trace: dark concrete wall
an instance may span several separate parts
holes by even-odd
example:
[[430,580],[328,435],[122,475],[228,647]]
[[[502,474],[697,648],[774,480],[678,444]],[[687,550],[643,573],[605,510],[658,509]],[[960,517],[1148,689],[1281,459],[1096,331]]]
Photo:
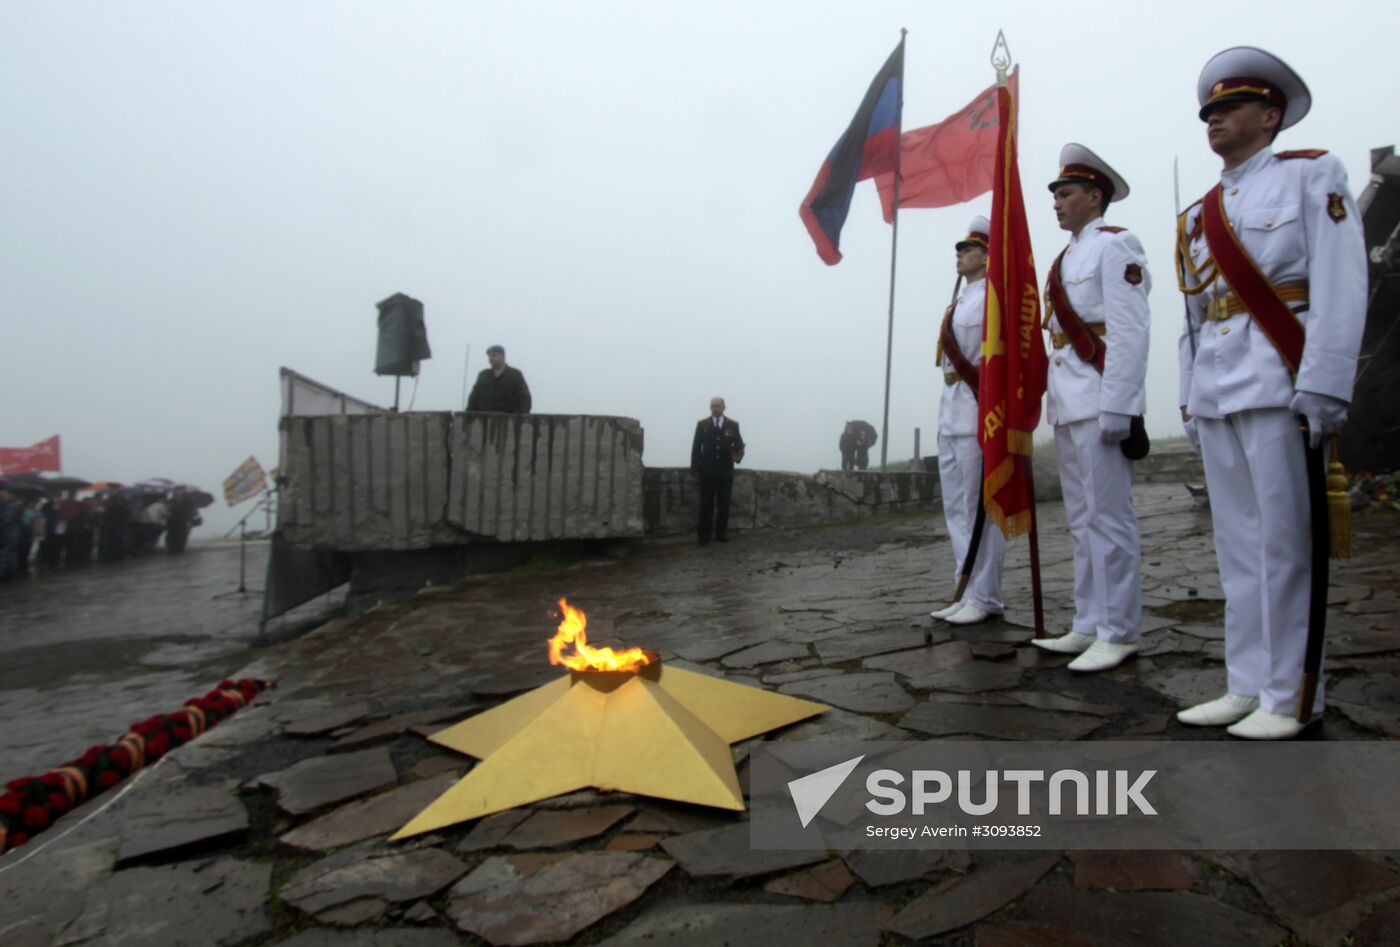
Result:
[[1388,471],[1400,469],[1400,325],[1400,211],[1400,160],[1389,147],[1372,151],[1372,180],[1357,201],[1363,216],[1369,260],[1369,286],[1371,295],[1352,404],[1341,447],[1342,460],[1350,470]]
[[[773,528],[807,526],[861,516],[935,508],[940,501],[937,471],[922,473],[897,473],[820,471],[816,476],[777,471],[741,470],[736,471],[731,504],[730,529],[738,532]],[[684,534],[695,531],[699,500],[698,482],[686,468],[646,468],[644,484],[646,534],[659,536]]]

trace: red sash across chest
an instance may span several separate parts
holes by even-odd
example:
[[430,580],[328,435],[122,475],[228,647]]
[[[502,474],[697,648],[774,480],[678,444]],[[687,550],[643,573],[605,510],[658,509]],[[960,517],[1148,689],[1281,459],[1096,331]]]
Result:
[[1218,184],[1203,199],[1201,222],[1206,243],[1220,273],[1245,306],[1254,322],[1262,329],[1292,373],[1297,374],[1303,354],[1305,331],[1295,312],[1285,303],[1239,241],[1224,212],[1222,188]]
[[971,388],[975,395],[978,391],[980,373],[977,367],[968,360],[958,345],[952,326],[952,319],[954,308],[950,306],[945,313],[940,333],[940,345],[942,353],[947,356],[959,378]]
[[1076,355],[1084,361],[1091,363],[1099,374],[1103,374],[1106,351],[1106,346],[1102,338],[1093,333],[1070,303],[1060,276],[1060,265],[1066,249],[1054,260],[1047,277],[1047,290],[1054,315],[1057,319]]

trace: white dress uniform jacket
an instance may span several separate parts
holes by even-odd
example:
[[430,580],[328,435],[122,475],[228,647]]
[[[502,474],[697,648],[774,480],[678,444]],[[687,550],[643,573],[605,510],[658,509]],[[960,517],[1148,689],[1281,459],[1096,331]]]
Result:
[[[1303,357],[1296,384],[1272,343],[1246,311],[1219,322],[1201,322],[1210,300],[1229,291],[1222,277],[1208,291],[1187,298],[1192,326],[1196,333],[1196,352],[1193,358],[1189,330],[1183,331],[1179,344],[1180,378],[1179,402],[1193,417],[1216,418],[1255,408],[1288,407],[1296,388],[1350,402],[1365,319],[1367,286],[1366,255],[1359,213],[1348,191],[1344,168],[1335,155],[1281,159],[1266,147],[1239,167],[1222,172],[1223,206],[1238,239],[1271,284],[1308,282],[1310,300],[1303,309],[1292,303],[1306,331]],[[1185,224],[1190,239],[1190,257],[1197,268],[1210,257],[1204,235],[1199,232],[1200,203],[1189,208]],[[1198,284],[1188,273],[1188,286]]]
[[[1061,281],[1069,301],[1086,325],[1105,323],[1106,358],[1102,377],[1091,363],[1081,360],[1069,346],[1051,352],[1048,370],[1048,419],[1053,426],[1095,418],[1103,411],[1133,416],[1144,414],[1146,401],[1144,388],[1149,342],[1149,308],[1147,298],[1152,283],[1141,241],[1129,231],[1105,229],[1101,218],[1085,226],[1071,241],[1060,263]],[[1050,318],[1052,332],[1063,332],[1058,319]]]
[[[951,322],[953,334],[964,357],[975,366],[980,364],[986,280],[980,279],[966,285],[955,306]],[[939,434],[951,436],[974,436],[978,434],[979,415],[977,394],[966,384],[959,381],[943,387],[939,417]],[[946,375],[954,371],[952,362],[945,354],[938,368]]]

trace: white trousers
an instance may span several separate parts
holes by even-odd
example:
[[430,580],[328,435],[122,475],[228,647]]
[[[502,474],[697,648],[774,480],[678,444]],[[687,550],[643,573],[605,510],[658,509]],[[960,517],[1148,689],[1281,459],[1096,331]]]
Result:
[[[959,578],[970,543],[983,481],[983,454],[976,436],[949,436],[939,434],[938,451],[940,482],[946,524],[953,549],[955,581]],[[1001,588],[1005,543],[1003,533],[989,517],[984,525],[976,562],[961,600],[991,612],[1000,613],[1004,610]]]
[[1102,443],[1098,417],[1055,426],[1056,447],[1063,498],[1074,551],[1074,594],[1076,611],[1072,631],[1117,644],[1138,641],[1141,625],[1141,557],[1138,527],[1132,503],[1134,464],[1123,455],[1119,445]]
[[[1285,408],[1242,411],[1222,419],[1196,418],[1206,474],[1219,568],[1225,596],[1225,646],[1229,693],[1257,697],[1265,711],[1290,716],[1296,713],[1306,646],[1311,576],[1311,522],[1304,448],[1297,418]],[[1313,709],[1322,712],[1325,691],[1320,681]]]

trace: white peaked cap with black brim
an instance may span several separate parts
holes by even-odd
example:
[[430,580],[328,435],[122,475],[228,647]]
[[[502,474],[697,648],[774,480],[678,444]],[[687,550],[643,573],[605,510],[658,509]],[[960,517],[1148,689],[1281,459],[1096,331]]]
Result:
[[1121,201],[1129,195],[1129,185],[1110,165],[1088,148],[1078,143],[1068,143],[1062,149],[1060,155],[1060,169],[1058,177],[1048,185],[1051,192],[1067,183],[1087,184],[1103,191],[1107,203]]
[[1255,47],[1241,46],[1227,49],[1213,56],[1205,65],[1198,80],[1199,117],[1204,121],[1216,106],[1229,102],[1252,100],[1265,101],[1283,110],[1279,130],[1293,126],[1307,114],[1311,105],[1310,92],[1301,77],[1286,63],[1269,52]]
[[991,226],[989,219],[983,216],[976,216],[969,224],[967,234],[955,244],[955,249],[960,250],[974,246],[980,247],[985,250],[989,247]]

